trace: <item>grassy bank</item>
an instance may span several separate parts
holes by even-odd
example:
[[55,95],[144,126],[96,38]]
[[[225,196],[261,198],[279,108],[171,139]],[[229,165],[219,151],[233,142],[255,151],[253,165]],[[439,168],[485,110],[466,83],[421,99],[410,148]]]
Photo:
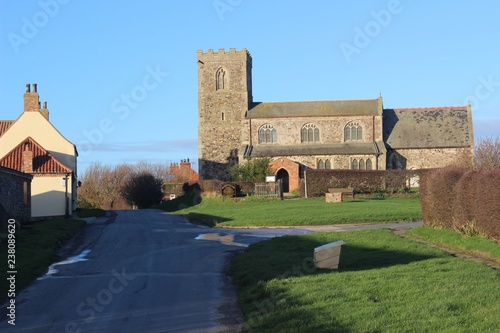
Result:
[[[254,332],[488,332],[497,331],[500,326],[500,276],[496,270],[472,261],[460,259],[438,249],[399,237],[384,229],[336,233],[320,233],[308,235],[282,237],[251,245],[247,251],[236,256],[230,271],[233,281],[239,286],[239,297],[249,331]],[[314,247],[340,239],[346,242],[342,249],[339,271],[316,270],[312,261]]]
[[[16,277],[16,292],[17,292],[36,278],[46,273],[48,266],[60,258],[57,255],[57,251],[63,243],[71,237],[74,233],[85,225],[84,221],[78,220],[52,219],[54,220],[40,221],[15,232],[15,268],[17,272]],[[0,236],[1,243],[0,252],[2,267],[0,271],[0,288],[3,292],[0,296],[0,301],[4,301],[7,297],[8,284],[6,272],[12,269],[7,269],[7,233],[1,233]]]
[[221,227],[228,226],[234,227],[257,226],[287,226],[341,224],[379,222],[412,221],[421,219],[421,210],[419,197],[398,197],[383,199],[362,199],[348,200],[342,204],[326,203],[324,198],[299,199],[295,200],[260,199],[251,197],[238,199],[202,198],[201,202],[197,201],[192,198],[184,198],[180,197],[159,207],[169,211],[185,215],[191,222]]

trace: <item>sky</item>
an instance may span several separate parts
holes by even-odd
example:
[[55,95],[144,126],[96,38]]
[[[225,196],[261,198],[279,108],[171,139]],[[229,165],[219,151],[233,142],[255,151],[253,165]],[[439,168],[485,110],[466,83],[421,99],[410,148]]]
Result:
[[0,0],[0,120],[15,120],[22,112],[26,83],[37,83],[41,102],[47,101],[51,123],[79,149],[78,173],[82,174],[91,163],[98,162],[108,165],[145,161],[168,164],[189,158],[197,169],[197,50],[246,48],[253,57],[253,101],[283,101],[369,99],[382,95],[385,108],[455,106],[472,104],[475,140],[496,137],[500,135],[500,19],[500,2],[492,0],[465,1],[395,0],[352,1],[320,0],[303,1],[225,0],[124,0],[120,1],[76,0]]

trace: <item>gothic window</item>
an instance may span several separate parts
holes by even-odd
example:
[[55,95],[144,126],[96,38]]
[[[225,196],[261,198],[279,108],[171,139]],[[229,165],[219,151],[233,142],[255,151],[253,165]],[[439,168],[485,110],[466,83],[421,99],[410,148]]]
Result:
[[325,169],[331,169],[331,164],[330,160],[327,159],[325,162]]
[[362,159],[360,159],[359,164],[359,169],[361,170],[365,170],[365,161]]
[[358,170],[358,163],[357,159],[353,159],[351,162],[351,169],[356,170]]
[[258,131],[259,143],[276,143],[277,141],[277,133],[276,129],[274,129],[272,125],[268,124],[265,124],[260,127]]
[[216,73],[216,90],[225,89],[227,85],[227,78],[226,71],[223,69],[225,68],[219,68]]
[[302,143],[307,142],[319,142],[320,132],[319,134],[319,129],[313,124],[309,123],[304,125],[301,130],[301,141]]
[[350,122],[345,126],[344,131],[344,141],[361,141],[362,139],[362,127],[356,122]]
[[372,163],[371,159],[367,159],[366,164],[366,170],[372,170]]
[[325,167],[324,161],[320,159],[319,161],[318,159],[317,165],[317,169],[324,169]]

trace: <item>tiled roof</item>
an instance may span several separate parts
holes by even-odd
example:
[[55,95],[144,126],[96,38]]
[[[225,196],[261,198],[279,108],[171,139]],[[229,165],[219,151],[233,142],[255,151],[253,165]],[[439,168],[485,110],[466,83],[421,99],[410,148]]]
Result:
[[473,145],[471,116],[467,106],[423,108],[410,108],[388,109],[383,109],[383,124],[384,140],[389,148],[396,149],[461,147],[468,147]]
[[355,143],[333,144],[310,144],[288,145],[276,145],[272,144],[268,145],[258,145],[250,147],[246,146],[242,148],[246,156],[263,157],[288,156],[307,155],[374,155],[385,152],[385,148],[382,142],[370,143]]
[[364,115],[379,115],[379,99],[367,99],[365,100],[342,100],[320,101],[275,102],[269,102],[255,103],[253,107],[247,112],[247,118],[262,118],[285,117],[299,117],[322,116],[341,116]]
[[32,165],[34,174],[57,174],[70,173],[73,171],[66,166],[48,152],[33,139],[29,136],[0,160],[0,166],[1,166],[19,171],[23,171],[23,153],[26,143],[29,143],[30,149],[33,153],[33,163]]
[[15,121],[11,120],[0,120],[0,137],[6,132]]

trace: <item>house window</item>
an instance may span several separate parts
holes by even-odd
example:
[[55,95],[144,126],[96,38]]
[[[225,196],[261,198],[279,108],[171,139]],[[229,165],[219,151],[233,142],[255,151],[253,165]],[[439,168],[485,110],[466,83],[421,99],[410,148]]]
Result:
[[362,127],[356,122],[350,122],[345,126],[344,131],[344,141],[361,141],[362,139]]
[[23,186],[23,201],[24,205],[28,205],[29,203],[29,189],[28,182],[26,181],[24,181]]
[[227,82],[226,71],[225,72],[224,68],[219,68],[216,73],[216,90],[225,89],[227,84],[225,83]]
[[319,129],[313,124],[308,123],[304,125],[301,130],[301,141],[302,143],[311,142],[319,142],[320,132],[319,134]]
[[359,164],[359,169],[361,170],[365,170],[365,161],[362,159],[360,159]]
[[318,159],[317,165],[317,169],[324,169],[325,167],[324,161],[320,159],[319,161]]
[[260,127],[258,131],[259,139],[259,143],[276,143],[277,141],[277,132],[272,125],[268,124],[265,124]]
[[331,164],[330,160],[327,159],[325,162],[325,169],[331,169]]

